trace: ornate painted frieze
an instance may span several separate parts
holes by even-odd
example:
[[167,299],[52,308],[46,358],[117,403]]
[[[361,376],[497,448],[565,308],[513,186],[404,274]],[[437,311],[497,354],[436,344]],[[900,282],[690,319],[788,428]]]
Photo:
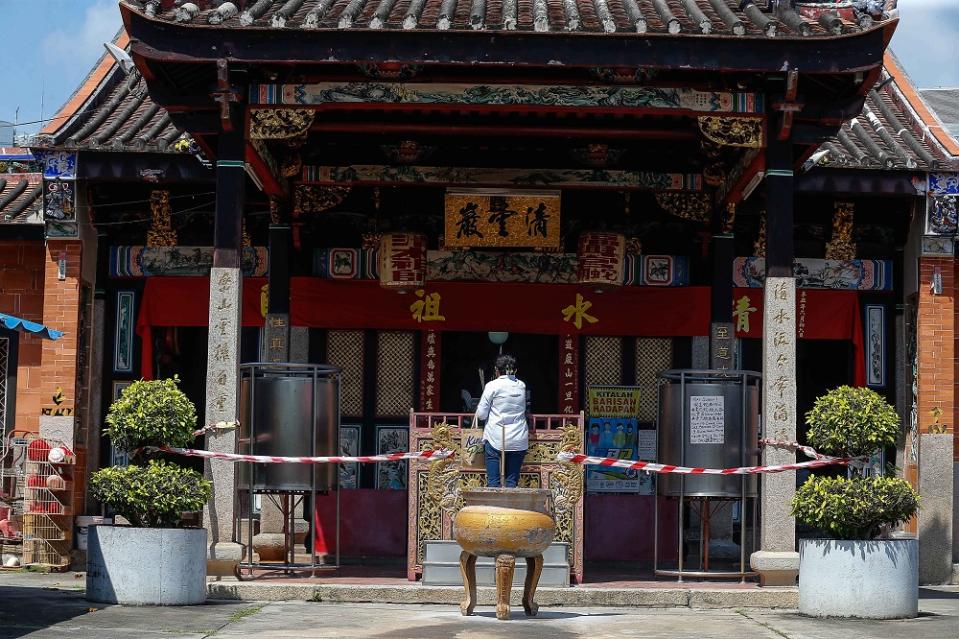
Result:
[[959,173],[940,173],[934,172],[928,174],[928,184],[927,193],[934,196],[941,195],[959,195]]
[[77,178],[77,153],[73,152],[59,151],[50,151],[34,150],[33,153],[35,158],[42,166],[43,175],[45,179],[56,180],[72,180]]
[[[578,284],[578,259],[574,253],[509,252],[466,250],[434,250],[427,252],[426,281],[522,282],[552,284]],[[687,286],[689,282],[688,258],[684,256],[626,254],[623,261],[624,284],[630,286]],[[373,249],[343,248],[315,249],[313,257],[313,274],[318,277],[333,279],[350,279],[379,280],[378,251]]]
[[957,195],[928,195],[926,200],[927,206],[926,234],[933,235],[955,236],[959,227],[959,211],[957,211]]
[[[110,277],[188,276],[208,276],[213,263],[213,247],[159,246],[155,247],[139,246],[113,246],[110,252]],[[265,276],[268,272],[268,249],[264,247],[249,247],[242,250],[242,268],[244,276]]]
[[311,84],[268,84],[252,85],[250,92],[251,104],[305,106],[344,103],[479,106],[530,106],[584,108],[619,108],[676,109],[696,112],[723,113],[763,113],[762,97],[754,93],[699,91],[687,88],[668,88],[637,86],[543,85],[491,85],[372,82],[323,82]]
[[586,187],[647,190],[684,191],[702,191],[702,176],[698,174],[666,173],[589,169],[542,169],[538,170],[486,168],[367,165],[346,166],[304,166],[301,180],[308,184],[428,184],[482,187]]
[[[797,288],[818,289],[890,291],[893,286],[893,262],[889,260],[847,260],[801,259],[794,260],[794,272]],[[765,259],[758,257],[739,257],[734,260],[733,286],[741,287],[762,288],[765,278]]]

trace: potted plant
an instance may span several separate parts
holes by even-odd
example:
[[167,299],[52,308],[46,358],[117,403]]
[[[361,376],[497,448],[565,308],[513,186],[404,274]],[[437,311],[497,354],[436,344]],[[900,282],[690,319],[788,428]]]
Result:
[[[802,614],[820,617],[852,617],[878,619],[917,617],[918,612],[918,544],[916,539],[890,538],[891,529],[913,517],[918,509],[919,497],[906,480],[891,476],[864,476],[862,465],[851,464],[847,477],[811,477],[797,490],[792,502],[792,512],[799,522],[823,532],[828,538],[800,539],[799,609]],[[807,415],[808,441],[819,453],[840,457],[864,458],[895,444],[899,431],[899,419],[895,409],[871,389],[842,386],[817,399],[813,408]]]
[[137,605],[187,605],[204,603],[206,596],[206,560],[207,530],[180,527],[182,513],[201,510],[211,496],[211,484],[200,473],[157,458],[145,448],[162,446],[183,447],[193,443],[196,414],[194,405],[177,386],[179,379],[133,382],[112,405],[106,419],[106,432],[116,447],[129,453],[132,464],[128,466],[105,468],[93,474],[90,481],[91,495],[129,522],[129,526],[93,526],[89,530],[86,596],[91,601]]

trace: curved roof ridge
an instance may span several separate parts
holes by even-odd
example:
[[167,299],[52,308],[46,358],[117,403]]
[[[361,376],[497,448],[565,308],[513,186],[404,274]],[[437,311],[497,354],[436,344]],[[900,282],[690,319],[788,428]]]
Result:
[[[38,135],[56,137],[61,131],[69,126],[89,105],[91,98],[95,97],[97,88],[115,71],[116,63],[108,52],[104,51],[97,63],[67,100],[50,120],[40,131]],[[124,49],[129,45],[129,37],[124,28],[120,27],[112,42],[117,46]]]
[[884,59],[884,68],[892,79],[902,99],[902,108],[908,112],[923,134],[924,141],[938,150],[945,159],[959,161],[959,143],[951,136],[946,128],[921,96],[917,88],[895,56],[891,51],[887,50]]

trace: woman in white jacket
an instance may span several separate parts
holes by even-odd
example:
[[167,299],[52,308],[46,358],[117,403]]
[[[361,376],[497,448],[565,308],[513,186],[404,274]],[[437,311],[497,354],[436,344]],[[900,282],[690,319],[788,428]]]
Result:
[[516,377],[516,360],[512,355],[500,354],[495,361],[495,378],[486,384],[476,410],[476,419],[485,421],[484,434],[484,445],[488,487],[500,487],[501,457],[505,457],[504,479],[506,487],[517,487],[520,469],[528,448],[527,399],[525,383]]

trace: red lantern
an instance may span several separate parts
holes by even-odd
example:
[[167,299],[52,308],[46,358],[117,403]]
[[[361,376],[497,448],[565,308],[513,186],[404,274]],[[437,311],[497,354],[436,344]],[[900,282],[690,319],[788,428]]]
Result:
[[578,247],[578,278],[580,284],[587,285],[601,289],[622,286],[624,281],[624,261],[626,250],[626,239],[624,235],[615,233],[588,232],[581,235]]
[[379,263],[380,286],[400,291],[410,290],[423,287],[425,281],[426,267],[426,238],[423,234],[409,233],[387,233],[380,238],[378,259]]

